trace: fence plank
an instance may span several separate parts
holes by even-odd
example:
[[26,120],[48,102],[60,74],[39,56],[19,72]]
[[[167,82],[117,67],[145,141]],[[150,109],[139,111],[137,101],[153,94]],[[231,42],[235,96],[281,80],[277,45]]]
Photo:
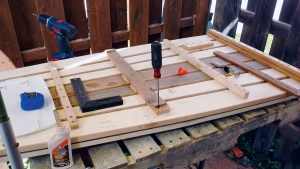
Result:
[[[193,0],[186,0],[182,1],[182,7],[181,18],[192,17],[194,16],[195,7],[195,3],[197,3]],[[189,37],[193,35],[193,28],[194,28],[192,24],[190,27],[187,27],[180,29],[180,36],[178,37],[182,38]]]
[[0,23],[1,27],[0,32],[0,48],[9,58],[14,64],[16,67],[20,67],[24,66],[20,51],[20,49],[18,43],[12,17],[8,2],[8,0],[1,0],[0,3]]
[[68,22],[75,26],[77,30],[77,34],[75,38],[73,39],[86,38],[88,37],[88,25],[87,18],[85,12],[84,0],[63,0],[65,15],[67,23]]
[[[247,38],[247,33],[251,31],[251,25],[249,25],[253,22],[255,15],[254,13],[253,19],[251,21],[245,22],[244,22],[242,31],[241,35],[241,39],[239,40],[243,41],[247,41],[243,38]],[[250,0],[252,1],[248,1],[247,7],[247,11],[254,12],[255,12],[259,0]],[[240,19],[241,17],[242,11],[240,14]]]
[[110,5],[109,1],[105,0],[87,0],[88,15],[90,27],[91,39],[91,45],[92,53],[104,51],[106,49],[112,48],[111,24],[110,9]]
[[[121,32],[127,31],[128,28],[127,23],[127,0],[110,0],[110,5],[111,23],[111,30],[112,32],[123,31]],[[129,32],[124,37],[125,40],[120,42],[115,43],[113,38],[113,48],[117,48],[126,47],[128,46]]]
[[[56,17],[60,19],[65,19],[63,2],[60,0],[50,0],[52,1],[46,0],[35,0],[37,8],[38,13],[43,13]],[[42,31],[42,35],[45,46],[47,50],[47,56],[49,60],[51,60],[51,56],[53,53],[58,51],[58,48],[56,40],[54,36],[50,33],[48,28],[44,25],[40,24]]]
[[[281,21],[290,24],[296,16],[295,13],[294,15],[297,6],[298,0],[285,0],[283,3],[281,10],[280,16],[279,17],[279,21]],[[279,59],[282,59],[283,50],[286,43],[286,38],[283,38],[278,36],[274,36],[273,42],[270,51],[270,55],[271,55]]]
[[300,51],[300,31],[299,33],[300,27],[300,3],[298,3],[295,13],[295,18],[291,25],[291,29],[287,40],[286,45],[284,49],[283,57],[283,61],[284,61],[297,67],[300,68],[300,57],[299,59]]
[[210,11],[211,4],[211,0],[197,0],[195,6],[195,17],[196,15],[194,29],[193,36],[204,35],[206,32],[208,19]]
[[[162,20],[162,0],[149,0],[149,27],[151,27],[151,26],[161,24]],[[159,41],[161,38],[161,32],[158,33],[153,35],[149,35],[148,40],[149,44],[150,43],[154,41]],[[149,34],[150,32],[150,28],[149,29]]]
[[144,1],[138,0],[130,0],[129,3],[129,22],[130,34],[129,32],[130,38],[130,46],[134,46],[148,43],[148,33],[149,13],[149,0],[142,0]]
[[241,41],[249,45],[262,51],[264,50],[266,43],[269,31],[271,26],[273,14],[275,9],[276,3],[278,1],[270,0],[261,0],[257,2],[257,7],[255,11],[255,15],[254,19],[250,25],[248,26],[250,27],[249,31],[243,33],[241,37]]
[[[241,6],[241,0],[218,0],[218,3],[216,3],[215,13],[214,22],[214,28],[219,31],[223,31],[227,26],[239,16],[239,14]],[[229,36],[234,37],[235,37],[237,25],[231,29],[231,30],[228,34]]]
[[44,42],[43,41],[40,26],[34,15],[33,17],[33,13],[37,13],[35,2],[34,0],[28,0],[24,1],[16,0],[9,0],[10,7],[13,20],[19,45],[21,51],[30,49],[44,46]]
[[182,7],[182,0],[165,0],[164,9],[164,26],[163,30],[164,38],[171,40],[173,39],[177,39],[179,38],[180,26],[180,22]]

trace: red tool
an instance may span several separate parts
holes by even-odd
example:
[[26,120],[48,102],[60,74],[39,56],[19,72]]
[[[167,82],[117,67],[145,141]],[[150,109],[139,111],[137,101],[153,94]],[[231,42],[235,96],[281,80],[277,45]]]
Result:
[[158,94],[157,100],[158,106],[159,108],[159,78],[161,78],[161,71],[160,71],[162,64],[162,50],[161,43],[157,41],[156,41],[151,44],[151,52],[152,60],[152,64],[154,71],[154,78],[158,79],[157,80],[157,96]]
[[178,75],[184,75],[188,74],[188,71],[185,69],[181,67],[180,67],[177,72]]
[[232,152],[234,153],[236,157],[241,158],[243,156],[243,152],[237,147],[236,146],[232,148]]

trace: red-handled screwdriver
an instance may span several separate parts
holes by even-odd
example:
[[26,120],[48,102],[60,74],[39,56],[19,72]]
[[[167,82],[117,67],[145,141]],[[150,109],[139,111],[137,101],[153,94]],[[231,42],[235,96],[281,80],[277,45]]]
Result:
[[161,77],[161,73],[162,59],[162,50],[161,43],[157,41],[154,41],[151,45],[151,52],[152,60],[152,64],[154,71],[154,78],[158,79],[157,80],[157,103],[159,109],[159,78]]

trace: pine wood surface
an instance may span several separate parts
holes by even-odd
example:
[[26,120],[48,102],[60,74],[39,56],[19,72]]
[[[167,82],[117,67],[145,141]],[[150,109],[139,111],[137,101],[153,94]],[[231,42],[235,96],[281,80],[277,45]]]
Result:
[[[238,79],[231,77],[238,84],[242,86],[249,91],[249,97],[246,99],[240,98],[220,84],[176,54],[163,46],[163,66],[162,71],[163,75],[161,79],[165,84],[160,92],[162,99],[166,100],[171,110],[168,114],[156,115],[137,92],[132,89],[129,82],[122,78],[121,73],[113,64],[105,54],[101,53],[70,59],[59,61],[56,63],[75,113],[78,120],[79,128],[71,131],[72,144],[76,148],[99,144],[98,139],[107,142],[118,140],[125,135],[132,137],[143,135],[142,133],[152,132],[162,130],[155,128],[166,127],[174,125],[174,129],[182,123],[198,119],[211,120],[223,116],[228,116],[227,111],[231,115],[240,113],[246,109],[250,110],[259,107],[258,105],[267,105],[282,101],[291,99],[287,93],[251,74],[244,70]],[[300,89],[300,84],[296,79],[285,75],[286,71],[279,72],[265,65],[260,64],[252,58],[240,53],[239,48],[232,48],[208,36],[193,37],[171,41],[178,46],[192,41],[195,43],[205,41],[210,41],[214,43],[214,46],[206,50],[205,49],[191,53],[194,57],[208,63],[219,58],[214,57],[213,51],[220,51],[242,59],[245,63],[257,68],[270,76],[279,80],[297,89]],[[96,98],[112,94],[119,93],[123,96],[124,101],[124,105],[82,114],[76,101],[73,90],[70,86],[70,79],[80,77],[83,81],[89,96]],[[139,73],[150,86],[154,79],[152,73],[151,65],[150,44],[117,50],[120,55],[128,62],[135,71]],[[66,117],[59,103],[59,99],[54,88],[54,82],[48,69],[46,64],[42,64],[6,72],[0,74],[0,81],[28,76],[39,75],[43,77],[48,85],[57,107],[61,119],[67,125]],[[56,128],[52,128],[30,135],[16,138],[20,145],[20,151],[29,156],[45,153],[46,143],[53,134]],[[189,69],[189,74],[182,76],[177,76],[177,68],[182,67]],[[0,147],[0,157],[5,155],[4,148]],[[213,68],[224,74],[224,72],[214,67]],[[230,63],[221,60],[223,63],[230,64]]]

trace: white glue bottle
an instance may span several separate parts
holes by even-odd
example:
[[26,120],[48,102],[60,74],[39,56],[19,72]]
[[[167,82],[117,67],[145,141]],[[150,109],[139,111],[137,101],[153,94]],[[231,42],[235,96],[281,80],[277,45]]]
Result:
[[50,155],[51,163],[51,167],[54,169],[65,169],[69,168],[74,164],[72,154],[71,142],[70,137],[70,132],[68,128],[63,125],[58,117],[57,112],[54,112],[56,118],[57,124],[55,135],[52,136],[48,143],[48,148]]

